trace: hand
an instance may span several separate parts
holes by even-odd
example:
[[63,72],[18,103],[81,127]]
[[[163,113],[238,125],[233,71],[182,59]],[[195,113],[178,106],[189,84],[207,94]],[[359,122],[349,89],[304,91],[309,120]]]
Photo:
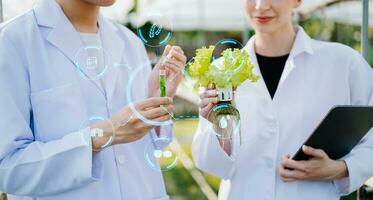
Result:
[[174,97],[176,93],[177,88],[181,82],[183,77],[183,71],[185,67],[186,61],[187,59],[183,51],[180,47],[167,45],[163,53],[162,58],[158,64],[154,68],[149,78],[149,83],[148,81],[149,89],[149,97],[155,97],[159,96],[160,91],[159,90],[159,70],[166,70],[166,80],[167,96]]
[[283,156],[279,170],[280,176],[284,182],[291,182],[301,180],[308,180],[329,181],[343,178],[348,176],[348,172],[346,164],[343,160],[331,160],[328,156],[323,150],[319,149],[315,149],[304,145],[302,148],[304,153],[313,157],[307,161],[295,161],[291,159],[289,155]]
[[150,131],[154,126],[150,124],[145,123],[142,119],[138,118],[133,112],[132,109],[136,109],[137,112],[146,119],[161,122],[169,120],[173,112],[173,107],[172,105],[173,101],[171,98],[163,97],[154,97],[141,101],[135,102],[131,105],[125,107],[115,115],[108,121],[104,121],[94,125],[90,128],[98,128],[104,130],[104,137],[92,137],[92,146],[94,150],[100,150],[102,145],[103,145],[109,140],[110,136],[114,135],[114,139],[112,145],[116,144],[120,144],[132,142],[140,139]]
[[[201,88],[200,97],[199,109],[200,108],[199,114],[206,119],[207,119],[209,113],[214,106],[217,105],[218,101],[218,92],[217,92],[215,84],[209,84],[207,91],[205,88]],[[236,107],[235,106],[235,101],[233,96],[233,99],[231,102],[232,106]],[[233,95],[236,89],[237,88],[233,88]]]
[[199,110],[200,115],[206,119],[207,119],[208,115],[211,110],[218,102],[218,96],[217,91],[214,84],[209,84],[207,91],[205,88],[201,88],[200,97],[200,101],[199,105],[200,111]]

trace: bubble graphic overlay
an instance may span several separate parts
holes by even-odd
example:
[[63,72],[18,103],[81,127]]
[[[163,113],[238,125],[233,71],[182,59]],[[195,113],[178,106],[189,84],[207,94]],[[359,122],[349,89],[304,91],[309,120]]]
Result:
[[[232,132],[231,136],[227,136],[225,137],[215,131],[214,127],[212,126],[209,127],[210,131],[220,139],[223,140],[229,140],[233,138],[234,137],[239,137],[241,126],[241,120],[238,120],[233,130],[232,129],[233,133]],[[231,129],[228,125],[229,123],[227,122],[231,120],[230,115],[226,115],[226,116],[221,117],[214,126],[215,126],[219,129]],[[219,105],[213,108],[216,110],[220,109],[222,108],[218,106],[227,106],[223,104],[224,105]],[[213,109],[211,109],[207,116],[209,116],[212,111],[213,113]]]
[[[88,119],[83,121],[80,126],[79,131],[81,135],[82,141],[86,146],[90,146],[91,147],[93,151],[99,151],[111,145],[114,139],[115,135],[115,130],[114,126],[110,121],[110,120],[100,116],[93,116]],[[91,141],[93,138],[100,137],[104,137],[104,134],[108,134],[102,129],[98,128],[91,128],[92,124],[96,124],[101,122],[109,122],[112,130],[110,131],[110,135],[105,144],[101,145],[100,149],[94,149],[92,145],[91,146]]]
[[154,148],[154,146],[164,146],[164,144],[166,144],[171,143],[170,138],[164,137],[159,137],[149,141],[146,146],[144,152],[144,158],[149,167],[154,170],[163,172],[171,170],[177,165],[179,159],[177,155],[167,146],[162,149]]
[[98,80],[105,75],[109,67],[110,63],[110,56],[108,52],[101,46],[93,45],[89,45],[87,46],[83,46],[78,50],[73,59],[74,64],[76,68],[76,69],[81,77],[87,80]]
[[157,126],[171,125],[173,123],[172,120],[163,121],[161,122],[148,119],[141,114],[134,105],[134,97],[132,93],[133,89],[134,87],[135,89],[134,80],[137,79],[143,79],[141,72],[148,70],[145,68],[149,67],[149,63],[144,63],[143,65],[139,66],[131,72],[130,77],[129,77],[127,86],[126,91],[127,102],[128,102],[130,107],[132,111],[134,116],[138,118],[144,122],[150,125]]
[[213,46],[215,46],[214,50],[212,54],[212,61],[214,61],[220,57],[221,57],[222,52],[227,49],[242,49],[245,47],[240,42],[234,39],[222,39]]
[[[206,62],[209,61],[213,64],[219,67],[221,66],[222,62],[219,58],[221,57],[224,50],[229,49],[243,49],[244,47],[240,42],[234,39],[222,39],[213,46],[215,46],[213,51],[212,54],[211,58],[206,57]],[[184,78],[184,83],[187,87],[188,89],[192,90],[196,90],[199,89],[194,87],[197,81],[193,78],[191,76],[189,72],[189,68],[195,61],[195,57],[192,57],[187,63],[185,68],[183,72]],[[203,58],[199,57],[198,60],[203,62]],[[227,74],[233,72],[229,71],[228,70]],[[231,54],[232,60],[233,58],[233,54]],[[242,66],[245,63],[241,63]]]
[[171,38],[173,34],[173,26],[170,20],[165,16],[161,14],[156,13],[152,13],[147,15],[146,19],[150,19],[151,22],[146,23],[141,26],[137,27],[137,33],[138,37],[142,40],[145,45],[152,47],[156,47],[165,46]]

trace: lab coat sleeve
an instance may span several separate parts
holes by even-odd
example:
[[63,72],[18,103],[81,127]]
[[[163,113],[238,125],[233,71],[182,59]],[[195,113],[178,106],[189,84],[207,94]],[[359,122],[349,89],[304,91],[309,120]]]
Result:
[[217,176],[223,179],[229,179],[233,176],[235,169],[235,164],[234,157],[229,157],[226,153],[221,147],[218,140],[217,136],[212,132],[212,124],[207,120],[201,116],[200,117],[199,124],[192,145],[192,152],[193,158],[197,167],[202,170]]
[[27,62],[19,52],[21,48],[15,48],[14,43],[3,34],[0,34],[0,92],[1,90],[0,106],[0,190],[7,193],[22,196],[30,196],[34,197],[51,195],[73,189],[83,186],[100,178],[101,162],[99,155],[93,156],[91,148],[82,142],[82,135],[78,132],[70,133],[58,140],[46,142],[40,142],[34,137],[32,125],[32,107],[30,101],[30,87],[28,75]]
[[[339,180],[333,181],[338,191],[343,195],[348,194],[356,190],[361,186],[371,177],[373,177],[373,127],[368,133],[352,151],[342,159],[346,162],[348,170],[349,177]],[[369,65],[360,55],[356,55],[354,61],[351,65],[350,76],[349,80],[351,100],[352,105],[373,105],[373,70]]]
[[165,125],[161,126],[160,130],[160,134],[158,135],[154,129],[152,130],[151,135],[154,142],[154,147],[157,149],[162,149],[169,145],[172,142],[173,138],[173,124],[169,124],[171,125]]

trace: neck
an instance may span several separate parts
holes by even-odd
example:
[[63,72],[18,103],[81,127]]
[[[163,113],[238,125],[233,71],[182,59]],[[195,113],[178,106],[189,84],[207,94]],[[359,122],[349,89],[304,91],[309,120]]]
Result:
[[287,26],[272,33],[262,33],[260,32],[256,33],[255,38],[255,45],[254,43],[256,53],[257,53],[264,56],[274,57],[289,54],[292,48],[295,38],[296,34],[292,25],[291,24]]
[[62,10],[78,32],[91,33],[97,33],[98,29],[98,20],[97,20],[99,12],[100,7],[96,5],[92,4],[79,0],[56,0],[57,3],[61,6]]

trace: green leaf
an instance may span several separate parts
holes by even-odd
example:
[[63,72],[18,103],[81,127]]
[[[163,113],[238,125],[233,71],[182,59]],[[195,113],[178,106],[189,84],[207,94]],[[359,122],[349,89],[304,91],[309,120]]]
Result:
[[204,86],[202,87],[207,87],[209,83],[215,83],[219,87],[225,87],[230,84],[234,87],[238,86],[247,80],[255,82],[260,78],[253,73],[254,66],[251,62],[250,58],[248,54],[245,50],[233,49],[227,49],[222,52],[222,66],[218,66],[214,64],[211,64],[211,58],[215,47],[211,45],[208,49],[204,47],[196,50],[196,55],[193,62],[189,64],[189,73],[191,77],[197,80],[195,87]]

